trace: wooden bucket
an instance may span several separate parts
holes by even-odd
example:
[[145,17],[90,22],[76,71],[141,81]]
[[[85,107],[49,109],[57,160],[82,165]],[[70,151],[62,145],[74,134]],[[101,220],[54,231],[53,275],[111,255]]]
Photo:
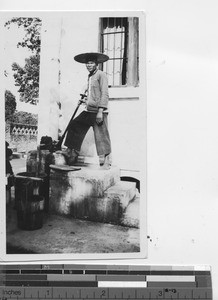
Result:
[[22,173],[18,173],[15,177],[15,203],[17,211],[17,224],[20,229],[29,230],[34,230],[42,228],[43,224],[43,217],[45,201],[43,186],[44,182],[43,183],[43,178],[35,177],[33,173],[24,172]]

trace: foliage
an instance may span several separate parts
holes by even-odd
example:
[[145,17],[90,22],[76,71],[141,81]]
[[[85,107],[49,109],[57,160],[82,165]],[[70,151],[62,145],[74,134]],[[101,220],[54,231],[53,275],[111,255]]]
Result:
[[5,120],[8,121],[12,120],[14,114],[16,109],[16,99],[14,95],[8,90],[6,90],[5,93]]
[[6,26],[9,30],[11,24],[14,24],[18,26],[18,28],[22,27],[25,31],[25,35],[22,41],[18,43],[17,47],[26,47],[35,53],[40,53],[40,44],[41,46],[40,32],[42,21],[38,18],[29,18],[21,17],[19,18],[13,18],[5,23],[5,28]]
[[41,40],[40,33],[42,22],[39,18],[29,18],[22,17],[18,18],[13,18],[5,23],[5,27],[9,29],[12,24],[17,25],[19,29],[21,27],[25,30],[25,35],[22,41],[17,43],[17,47],[23,47],[27,48],[32,51],[33,55],[26,59],[25,60],[25,65],[26,66],[22,67],[15,62],[12,65],[12,69],[14,72],[15,85],[20,87],[18,91],[20,94],[20,100],[25,102],[29,102],[31,104],[37,104],[38,100],[39,92],[39,72],[40,56],[40,52]]
[[36,114],[28,113],[29,112],[18,111],[17,113],[16,111],[13,117],[13,120],[11,120],[15,123],[26,124],[33,125],[37,125],[38,123],[38,119]]
[[14,72],[15,85],[20,87],[18,91],[20,94],[20,101],[32,103],[30,104],[37,104],[38,100],[39,90],[39,67],[40,59],[39,55],[35,55],[33,56],[28,57],[30,58],[25,59],[25,66],[22,68],[19,64],[15,63],[12,64],[12,69]]

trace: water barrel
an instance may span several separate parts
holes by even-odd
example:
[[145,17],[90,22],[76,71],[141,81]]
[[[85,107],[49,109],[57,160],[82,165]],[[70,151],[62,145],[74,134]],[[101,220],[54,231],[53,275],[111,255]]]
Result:
[[15,175],[15,204],[17,212],[17,222],[18,228],[25,230],[34,230],[42,228],[43,224],[43,217],[45,202],[44,179],[47,175],[40,175],[40,177],[37,177],[34,175],[35,173],[22,172]]

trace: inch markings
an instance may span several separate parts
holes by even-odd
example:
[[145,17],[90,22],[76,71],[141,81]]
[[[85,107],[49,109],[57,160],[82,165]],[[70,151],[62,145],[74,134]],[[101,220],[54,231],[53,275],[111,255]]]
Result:
[[137,300],[144,299],[153,300],[157,299],[206,300],[212,300],[212,290],[211,269],[207,266],[172,266],[162,266],[122,265],[118,266],[114,265],[45,265],[6,265],[0,265],[0,300],[7,300],[11,299],[22,300],[43,300],[47,299],[72,300],[98,300],[102,299],[111,300]]

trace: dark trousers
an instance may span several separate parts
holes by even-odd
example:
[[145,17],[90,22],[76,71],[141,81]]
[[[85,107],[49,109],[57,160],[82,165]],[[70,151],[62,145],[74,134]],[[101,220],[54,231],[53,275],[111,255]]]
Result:
[[100,126],[96,122],[96,117],[97,113],[91,113],[84,110],[79,116],[72,120],[69,126],[68,132],[64,143],[68,148],[80,151],[83,140],[90,127],[93,127],[94,134],[96,147],[98,156],[102,155],[111,154],[111,145],[109,133],[108,128],[107,115],[105,112],[103,122]]

